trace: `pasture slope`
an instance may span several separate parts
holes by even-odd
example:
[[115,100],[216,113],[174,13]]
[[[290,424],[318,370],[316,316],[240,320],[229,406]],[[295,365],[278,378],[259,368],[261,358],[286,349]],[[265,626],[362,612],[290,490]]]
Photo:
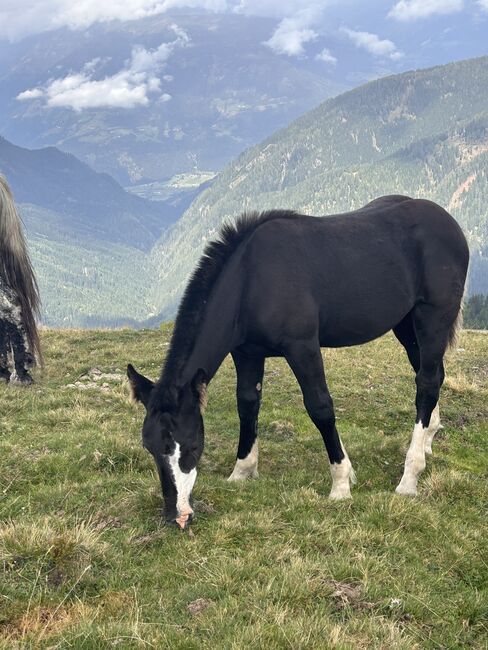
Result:
[[261,422],[260,479],[237,486],[224,480],[232,468],[236,444],[235,379],[232,364],[227,360],[210,387],[206,424],[207,443],[194,494],[198,515],[189,535],[162,525],[159,515],[160,495],[152,460],[140,445],[141,408],[130,403],[122,369],[129,360],[149,376],[156,376],[168,344],[170,327],[155,331],[44,331],[46,375],[30,391],[0,386],[0,648],[126,648],[237,649],[244,648],[337,649],[486,648],[488,643],[487,541],[488,335],[463,332],[458,350],[449,354],[441,411],[445,429],[438,434],[415,500],[394,496],[413,422],[414,381],[403,351],[391,335],[362,347],[325,351],[330,385],[336,404],[339,426],[359,478],[350,504],[327,501],[330,479],[321,439],[304,412],[298,386],[282,360],[267,362]]

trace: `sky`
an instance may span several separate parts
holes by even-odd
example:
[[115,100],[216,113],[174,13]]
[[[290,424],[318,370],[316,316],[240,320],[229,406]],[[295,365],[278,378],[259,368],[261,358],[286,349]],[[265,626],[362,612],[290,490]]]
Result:
[[83,30],[97,24],[131,20],[172,12],[175,17],[174,37],[156,48],[147,49],[135,43],[130,57],[118,71],[108,76],[98,74],[101,64],[99,59],[87,60],[83,67],[24,90],[17,95],[17,101],[24,102],[40,99],[46,107],[65,107],[77,111],[100,107],[132,108],[145,105],[154,100],[165,102],[172,98],[161,86],[167,62],[185,47],[191,46],[191,37],[177,26],[177,11],[194,10],[218,14],[238,14],[271,18],[269,35],[262,43],[279,56],[298,59],[312,58],[330,70],[341,63],[341,55],[326,39],[333,33],[335,45],[338,38],[364,56],[370,58],[374,76],[382,68],[387,72],[416,66],[415,53],[411,50],[419,46],[408,37],[413,31],[426,33],[422,46],[440,49],[450,42],[450,52],[462,52],[455,47],[462,37],[459,25],[470,26],[478,35],[485,30],[488,44],[488,0],[193,0],[0,0],[0,39],[16,42],[33,35],[64,27],[73,30]]
[[[98,22],[123,21],[161,14],[175,9],[196,8],[217,13],[229,13],[273,17],[279,21],[275,30],[270,36],[270,46],[293,56],[302,54],[304,45],[315,38],[318,30],[326,24],[329,11],[334,7],[343,6],[345,19],[352,17],[358,8],[383,5],[385,18],[392,23],[402,23],[406,27],[419,21],[425,21],[437,16],[453,16],[453,26],[456,15],[471,14],[475,20],[488,13],[488,0],[399,0],[395,1],[347,0],[102,0],[2,0],[0,4],[0,36],[14,41],[29,35],[62,27],[77,29],[85,28]],[[355,37],[359,46],[371,51],[381,52],[382,47],[391,52],[386,45],[378,45],[381,41],[390,39],[374,34],[379,40],[367,36]]]

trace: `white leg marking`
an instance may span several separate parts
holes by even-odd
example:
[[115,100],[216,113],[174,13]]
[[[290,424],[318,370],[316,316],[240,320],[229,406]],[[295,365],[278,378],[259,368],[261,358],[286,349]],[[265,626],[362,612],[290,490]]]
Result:
[[410,446],[407,452],[402,479],[396,489],[397,493],[405,495],[414,496],[417,494],[417,484],[419,475],[425,468],[425,442],[428,429],[424,427],[421,421],[415,425]]
[[171,468],[173,475],[177,492],[177,504],[178,516],[176,520],[180,527],[184,528],[186,523],[193,511],[190,505],[190,498],[197,474],[196,467],[187,473],[182,471],[179,465],[179,459],[181,454],[179,443],[175,443],[175,450],[173,454],[167,457]]
[[346,450],[341,440],[340,442],[345,458],[339,463],[330,463],[330,469],[333,482],[329,498],[333,500],[339,500],[351,498],[350,485],[356,483],[356,477]]
[[228,481],[241,481],[250,477],[253,478],[258,478],[258,440],[256,439],[247,457],[243,459],[237,459],[232,474],[229,476]]
[[439,404],[437,404],[433,411],[430,419],[429,426],[426,433],[425,444],[425,452],[428,454],[432,454],[432,442],[435,435],[439,430],[443,428],[440,422]]

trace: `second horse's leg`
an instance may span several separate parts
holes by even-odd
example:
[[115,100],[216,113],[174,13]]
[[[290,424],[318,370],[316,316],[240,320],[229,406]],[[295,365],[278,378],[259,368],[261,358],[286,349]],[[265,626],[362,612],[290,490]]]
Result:
[[341,441],[335,425],[335,417],[332,400],[326,383],[320,347],[318,342],[311,341],[305,342],[294,342],[289,345],[285,353],[285,357],[300,385],[302,391],[305,406],[310,417],[321,434],[329,457],[332,480],[332,486],[329,498],[334,499],[340,499],[351,498],[350,483],[355,479],[353,469],[346,451]]
[[0,318],[0,382],[9,382],[11,373],[8,368],[8,364],[9,340],[7,322],[4,318]]
[[34,382],[28,370],[32,367],[33,361],[32,354],[28,351],[25,336],[22,328],[12,323],[9,323],[9,336],[14,362],[15,369],[10,378],[11,383],[25,385],[29,385]]

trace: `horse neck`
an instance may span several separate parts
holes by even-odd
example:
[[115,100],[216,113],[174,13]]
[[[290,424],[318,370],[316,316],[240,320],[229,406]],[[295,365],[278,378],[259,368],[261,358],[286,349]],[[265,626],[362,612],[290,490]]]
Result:
[[241,295],[241,282],[237,273],[225,273],[225,277],[221,278],[206,305],[204,317],[193,347],[182,374],[183,384],[191,380],[199,369],[205,370],[208,382],[212,379],[225,358],[240,342],[240,330],[238,322],[238,318]]

